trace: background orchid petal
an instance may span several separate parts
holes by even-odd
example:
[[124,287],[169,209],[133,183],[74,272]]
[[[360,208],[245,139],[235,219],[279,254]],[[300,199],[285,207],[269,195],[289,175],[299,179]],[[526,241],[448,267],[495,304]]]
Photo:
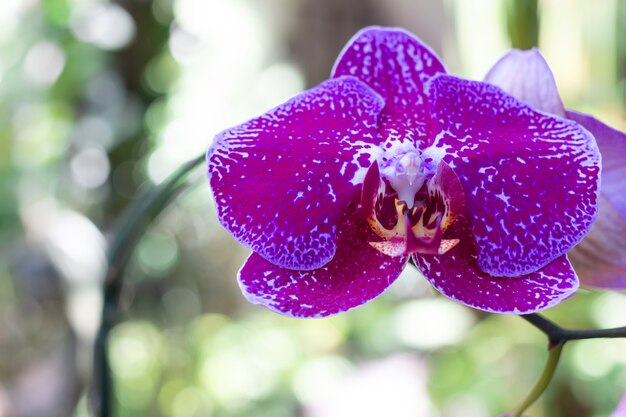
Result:
[[[243,293],[250,302],[263,305],[279,313],[294,317],[321,317],[340,313],[368,302],[383,292],[399,276],[407,262],[408,257],[390,257],[381,253],[367,243],[377,238],[361,215],[347,215],[337,235],[337,251],[335,257],[328,263],[319,269],[307,271],[300,271],[281,268],[253,253],[239,272],[239,283]],[[357,210],[356,204],[351,207]]]
[[589,115],[569,110],[567,112],[568,118],[578,123],[594,135],[596,141],[602,157],[601,185],[601,192],[613,205],[622,217],[626,218],[626,134],[610,127],[593,117]]
[[445,68],[435,53],[412,34],[400,28],[384,28],[373,26],[361,30],[350,40],[338,58],[332,72],[333,77],[352,75],[364,81],[384,98],[386,104],[380,119],[381,127],[384,133],[383,137],[388,138],[390,145],[412,140],[424,147],[428,145],[430,126],[429,110],[423,86],[432,76],[445,72]]
[[581,240],[588,231],[596,216],[600,161],[599,152],[593,136],[574,122],[537,112],[492,85],[442,75],[432,80],[429,96],[435,118],[439,123],[439,131],[435,143],[425,151],[425,155],[435,160],[442,159],[450,164],[463,183],[471,228],[476,241],[479,267],[485,272],[498,276],[517,276],[533,272],[559,257]]
[[580,278],[582,284],[587,287],[618,290],[626,289],[626,219],[619,214],[611,203],[601,194],[599,200],[599,214],[591,229],[584,239],[568,252],[571,262]]
[[567,115],[570,119],[579,123],[593,134],[598,144],[602,157],[601,190],[598,216],[590,232],[569,254],[570,258],[580,277],[582,283],[586,286],[605,289],[626,289],[626,180],[626,134],[616,130],[608,126],[591,116],[568,110]]
[[295,97],[265,114],[219,134],[207,155],[208,171],[220,222],[238,241],[278,266],[296,269],[315,269],[328,262],[335,254],[335,236],[337,224],[350,201],[360,190],[359,186],[377,148],[376,119],[383,106],[383,100],[366,85],[354,77],[342,77],[327,81]]
[[562,117],[566,117],[566,112],[560,97],[554,76],[547,62],[538,49],[534,48],[526,51],[514,49],[505,54],[491,69],[487,74],[484,81],[497,86],[518,99],[541,111]]
[[517,277],[495,277],[482,271],[476,260],[476,247],[467,221],[461,216],[446,233],[447,238],[459,238],[460,242],[443,256],[414,254],[413,258],[417,266],[434,287],[444,295],[454,300],[474,308],[495,313],[527,314],[549,308],[574,294],[578,287],[578,279],[565,255],[558,258],[535,272]]

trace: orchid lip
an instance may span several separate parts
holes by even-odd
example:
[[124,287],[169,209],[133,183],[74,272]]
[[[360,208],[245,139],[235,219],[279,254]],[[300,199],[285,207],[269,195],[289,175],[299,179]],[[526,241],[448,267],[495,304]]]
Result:
[[373,231],[385,241],[379,242],[370,242],[370,245],[388,256],[398,256],[416,253],[442,255],[454,247],[460,241],[456,239],[443,239],[443,233],[454,221],[464,207],[464,197],[457,177],[449,166],[443,162],[437,168],[435,173],[431,175],[424,172],[418,152],[408,151],[394,158],[384,170],[379,170],[378,163],[374,163],[368,171],[362,193],[362,208]]

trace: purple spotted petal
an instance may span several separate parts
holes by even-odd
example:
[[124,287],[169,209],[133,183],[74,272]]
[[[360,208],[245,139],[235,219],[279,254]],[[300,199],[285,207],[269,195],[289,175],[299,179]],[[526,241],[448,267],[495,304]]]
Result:
[[355,198],[359,199],[360,184],[372,160],[371,153],[377,149],[377,117],[383,106],[383,100],[366,85],[354,77],[340,77],[326,82],[301,94],[263,115],[219,134],[207,156],[209,176],[221,223],[239,241],[273,263],[283,267],[298,269],[315,269],[327,263],[335,253],[335,237],[337,225],[349,203]]
[[590,287],[608,289],[626,289],[626,180],[626,135],[604,124],[591,116],[571,111],[567,111],[568,117],[582,125],[594,135],[602,156],[601,188],[598,217],[589,234],[568,254],[583,284]]
[[530,273],[556,259],[583,238],[590,228],[596,215],[600,157],[593,137],[576,123],[537,112],[493,86],[485,83],[467,81],[445,75],[434,78],[429,89],[434,118],[440,123],[436,142],[424,153],[435,160],[443,159],[450,164],[463,183],[472,230],[477,246],[479,267],[484,271],[497,276],[516,276]]
[[369,27],[358,32],[346,46],[336,61],[332,76],[352,75],[364,81],[384,98],[386,105],[380,121],[385,137],[396,144],[406,140],[417,141],[423,147],[427,146],[430,139],[430,118],[423,84],[436,74],[445,73],[444,66],[430,49],[413,35],[403,29],[393,28]]
[[446,233],[446,238],[460,238],[460,242],[443,256],[414,254],[413,258],[417,266],[434,287],[444,295],[454,300],[474,308],[490,312],[499,313],[527,314],[551,307],[574,294],[578,286],[578,280],[565,255],[558,258],[535,272],[517,277],[494,277],[482,271],[476,260],[476,248],[467,221],[461,216]]
[[569,257],[583,284],[590,287],[608,289],[626,289],[626,184],[623,180],[626,176],[626,135],[604,124],[591,116],[564,109],[551,70],[540,52],[534,49],[530,51],[513,50],[503,57],[487,74],[485,81],[495,85],[537,109],[574,120],[591,132],[594,136],[602,155],[601,192],[599,203],[598,217],[587,236],[569,252]]
[[251,302],[263,305],[279,313],[294,317],[321,317],[343,312],[367,302],[379,295],[399,276],[407,261],[407,257],[390,257],[382,254],[370,246],[368,242],[375,239],[375,235],[354,205],[338,233],[337,252],[333,260],[321,268],[309,271],[300,271],[281,268],[271,263],[254,253],[249,257],[239,273],[239,284],[244,294]]
[[536,109],[562,117],[566,117],[565,109],[559,95],[555,80],[551,70],[545,59],[537,49],[533,49],[525,51],[513,49],[501,58],[492,68],[485,77],[485,82],[498,86],[506,92]]

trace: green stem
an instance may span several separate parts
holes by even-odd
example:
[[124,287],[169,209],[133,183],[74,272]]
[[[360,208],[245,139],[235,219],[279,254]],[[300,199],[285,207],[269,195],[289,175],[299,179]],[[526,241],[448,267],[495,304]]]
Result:
[[537,45],[539,37],[540,21],[539,9],[537,0],[510,0],[505,3],[507,17],[506,21],[509,37],[514,48],[523,49],[529,49]]
[[549,384],[553,377],[559,361],[564,343],[564,342],[552,346],[549,348],[547,361],[541,376],[522,404],[509,416],[511,417],[521,417],[524,412],[541,396]]
[[107,254],[107,269],[103,286],[103,294],[104,298],[101,322],[94,348],[94,384],[92,388],[92,402],[97,417],[110,417],[113,413],[113,384],[111,376],[107,348],[108,336],[117,319],[119,311],[119,302],[123,284],[124,272],[135,247],[149,225],[187,185],[185,179],[190,172],[205,160],[203,155],[184,164],[167,179],[139,200],[133,203],[120,222],[114,232]]
[[544,333],[548,339],[549,356],[543,374],[525,401],[510,417],[520,417],[525,410],[541,395],[551,380],[559,360],[562,348],[567,341],[600,338],[622,338],[626,337],[626,327],[602,329],[565,329],[541,315],[535,313],[519,316]]

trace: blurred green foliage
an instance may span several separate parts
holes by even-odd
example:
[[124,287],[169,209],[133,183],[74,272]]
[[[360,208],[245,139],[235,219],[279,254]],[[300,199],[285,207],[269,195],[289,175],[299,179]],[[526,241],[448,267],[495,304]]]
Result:
[[[542,334],[515,317],[489,316],[463,330],[467,332],[462,343],[441,343],[427,348],[418,343],[407,342],[401,322],[412,319],[414,333],[419,334],[428,315],[404,316],[409,311],[405,307],[422,303],[447,304],[448,300],[403,301],[387,297],[374,303],[339,317],[310,321],[300,321],[281,317],[266,311],[252,311],[234,318],[212,313],[200,315],[188,323],[172,326],[141,320],[132,320],[119,325],[115,330],[110,344],[121,416],[160,415],[177,417],[196,416],[298,416],[297,409],[324,397],[329,389],[356,372],[361,365],[407,351],[415,361],[425,364],[428,376],[423,382],[430,396],[420,400],[434,403],[433,415],[463,415],[457,410],[462,409],[469,415],[485,416],[496,415],[520,400],[540,373],[546,356],[545,341]],[[585,341],[568,345],[556,377],[541,403],[531,408],[530,416],[570,416],[581,415],[608,416],[623,393],[626,376],[625,340],[612,341]],[[550,316],[565,323],[594,323],[592,317],[580,311],[594,311],[594,306],[602,304],[602,296],[582,293],[558,308]],[[362,401],[376,408],[376,402],[393,400],[375,390],[363,393]],[[472,312],[462,311],[450,320],[461,320]],[[394,380],[380,380],[380,384],[393,384]],[[424,340],[437,334],[422,334]]]

